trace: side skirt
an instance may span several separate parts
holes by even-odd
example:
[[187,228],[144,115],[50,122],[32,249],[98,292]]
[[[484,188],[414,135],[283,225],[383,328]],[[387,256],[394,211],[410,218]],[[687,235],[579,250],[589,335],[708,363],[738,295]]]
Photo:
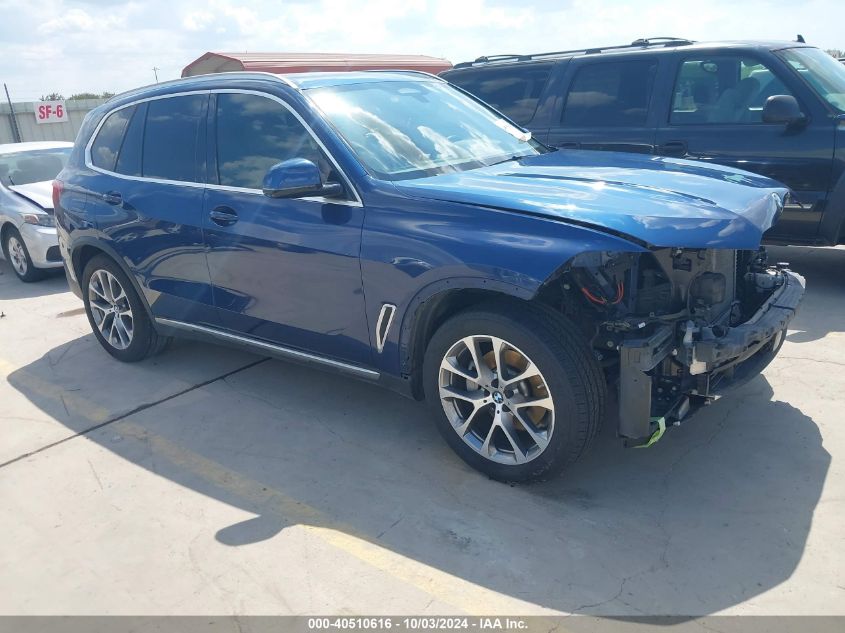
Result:
[[379,382],[381,377],[379,372],[336,360],[248,337],[206,326],[194,324],[163,318],[156,318],[157,328],[164,334],[173,334],[221,342],[280,358],[331,370],[374,382]]

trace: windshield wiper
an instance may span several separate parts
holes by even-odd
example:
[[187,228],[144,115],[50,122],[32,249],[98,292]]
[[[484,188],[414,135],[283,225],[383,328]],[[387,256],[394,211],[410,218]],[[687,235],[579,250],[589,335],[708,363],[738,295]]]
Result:
[[519,160],[527,157],[531,155],[518,155],[514,154],[507,158],[487,164],[487,166],[492,166],[499,165],[505,163]]

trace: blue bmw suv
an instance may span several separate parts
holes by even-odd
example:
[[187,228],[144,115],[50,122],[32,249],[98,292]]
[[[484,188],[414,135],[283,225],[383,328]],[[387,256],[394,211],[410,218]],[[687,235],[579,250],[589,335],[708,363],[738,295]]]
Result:
[[805,281],[782,265],[769,266],[759,240],[783,211],[787,190],[772,180],[731,168],[655,156],[550,149],[510,120],[447,82],[419,72],[279,75],[229,72],[159,84],[117,96],[87,116],[67,167],[55,181],[53,194],[60,246],[71,288],[82,298],[94,335],[109,354],[123,361],[138,361],[162,350],[172,336],[187,336],[230,344],[377,382],[428,404],[445,440],[467,463],[501,481],[545,479],[581,457],[603,421],[609,390],[619,393],[618,433],[629,446],[650,445],[673,423],[764,366],[776,354],[803,294]]

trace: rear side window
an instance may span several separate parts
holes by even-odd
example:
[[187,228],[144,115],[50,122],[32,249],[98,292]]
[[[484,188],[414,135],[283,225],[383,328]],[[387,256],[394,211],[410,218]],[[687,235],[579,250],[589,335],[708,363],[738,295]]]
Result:
[[253,94],[222,93],[217,95],[216,122],[218,180],[220,185],[256,189],[260,189],[266,172],[275,164],[293,158],[304,158],[312,161],[319,167],[325,182],[333,179],[332,167],[307,129],[288,109],[275,100]]
[[94,166],[113,172],[124,136],[125,131],[135,110],[135,106],[130,106],[113,112],[106,117],[91,147],[91,161]]
[[147,103],[141,103],[137,107],[127,127],[121,146],[115,168],[116,173],[132,176],[142,176],[141,164],[143,137],[147,107]]
[[500,68],[487,68],[456,73],[445,77],[452,83],[460,87],[489,104],[516,122],[523,125],[533,120],[539,101],[552,69],[552,64],[522,64]]
[[592,127],[619,126],[641,126],[646,123],[657,67],[657,61],[639,60],[595,63],[583,66],[577,71],[567,95],[562,120],[563,126]]
[[199,154],[205,151],[199,140],[204,136],[204,119],[208,96],[203,94],[157,99],[148,102],[146,122],[143,138],[142,163],[142,176],[177,181],[202,182],[201,168],[205,159]]

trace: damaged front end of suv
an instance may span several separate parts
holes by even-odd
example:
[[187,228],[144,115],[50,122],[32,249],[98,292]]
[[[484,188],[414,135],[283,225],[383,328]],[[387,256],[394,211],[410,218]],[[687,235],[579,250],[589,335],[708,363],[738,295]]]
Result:
[[717,398],[726,390],[759,373],[777,352],[804,293],[804,279],[781,263],[769,264],[765,250],[735,250],[719,248],[675,248],[653,248],[643,252],[586,252],[573,257],[558,279],[563,311],[579,324],[609,377],[618,383],[619,423],[618,432],[628,446],[646,446],[659,439],[667,425],[678,423],[700,406]]
[[729,167],[661,157],[609,152],[558,151],[470,172],[402,183],[400,189],[420,197],[469,204],[479,209],[496,209],[537,220],[533,227],[521,228],[519,234],[541,235],[544,240],[499,239],[522,252],[509,258],[530,278],[543,280],[533,297],[565,315],[590,348],[610,387],[618,387],[619,433],[629,446],[646,446],[657,440],[665,429],[763,369],[778,351],[804,292],[804,280],[783,264],[771,264],[760,245],[764,235],[778,220],[791,193],[777,181]]

